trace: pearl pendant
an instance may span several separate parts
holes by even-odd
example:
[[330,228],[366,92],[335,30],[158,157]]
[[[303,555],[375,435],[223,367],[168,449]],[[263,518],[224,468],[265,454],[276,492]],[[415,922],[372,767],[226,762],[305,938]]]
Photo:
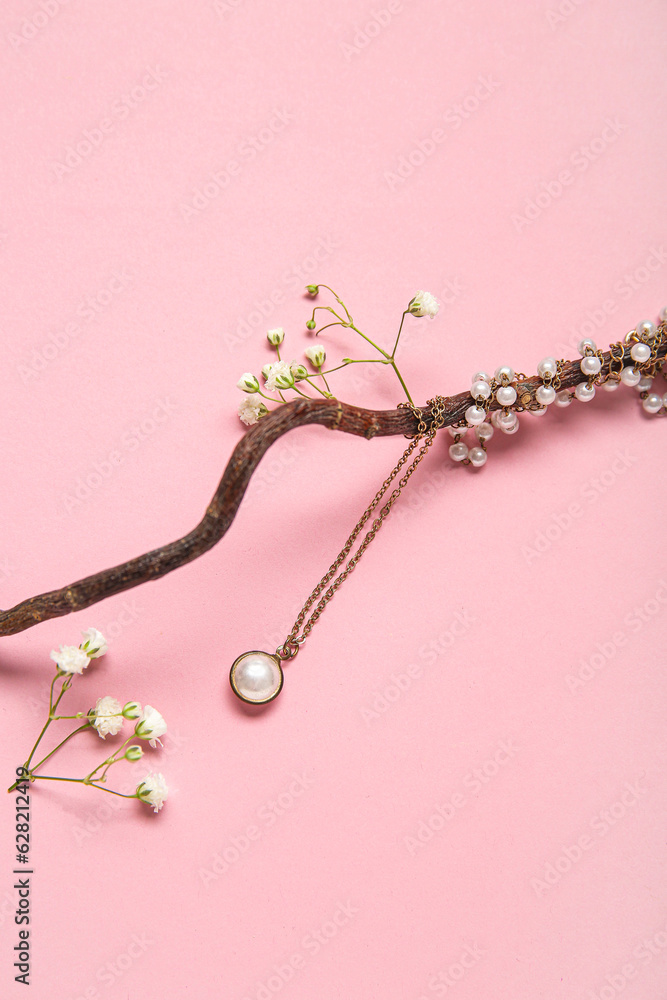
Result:
[[249,651],[239,656],[233,663],[230,673],[230,683],[233,691],[243,702],[256,705],[265,704],[275,699],[282,689],[284,677],[279,656],[261,651]]

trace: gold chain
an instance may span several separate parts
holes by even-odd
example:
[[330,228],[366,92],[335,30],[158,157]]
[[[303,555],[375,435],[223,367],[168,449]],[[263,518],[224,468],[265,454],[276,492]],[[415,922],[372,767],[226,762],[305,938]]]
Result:
[[[344,546],[327,572],[314,589],[301,610],[290,633],[276,652],[280,659],[286,660],[295,657],[314,625],[337,590],[353,570],[380,528],[406,484],[432,444],[438,429],[443,426],[446,414],[446,400],[439,395],[427,402],[432,408],[432,419],[428,429],[421,409],[410,403],[398,404],[411,410],[418,422],[417,431],[410,444],[360,518]],[[348,556],[363,527],[382,500],[398,474],[417,448],[423,437],[423,444],[383,505],[353,556],[348,560],[343,570],[336,576],[337,571]],[[305,625],[304,622],[312,604],[325,591]]]

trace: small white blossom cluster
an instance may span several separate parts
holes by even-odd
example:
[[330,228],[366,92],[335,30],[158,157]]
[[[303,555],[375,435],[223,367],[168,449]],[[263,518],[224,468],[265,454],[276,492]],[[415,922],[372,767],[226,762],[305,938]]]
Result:
[[[406,392],[405,384],[396,365],[395,356],[405,316],[409,314],[416,317],[434,317],[439,310],[439,305],[433,294],[419,289],[410,301],[405,311],[391,355],[359,330],[354,324],[351,314],[341,299],[329,288],[336,300],[337,306],[316,306],[306,324],[308,330],[315,330],[317,325],[315,314],[318,309],[334,317],[334,321],[328,321],[317,333],[322,332],[330,327],[339,326],[353,330],[378,351],[382,358],[359,360],[344,357],[342,364],[325,372],[326,350],[319,344],[308,347],[304,353],[313,371],[300,362],[283,360],[280,355],[280,347],[285,341],[285,330],[281,327],[268,330],[266,336],[269,343],[276,350],[277,360],[264,366],[261,371],[262,385],[259,378],[251,372],[243,372],[236,385],[246,396],[238,406],[238,414],[242,422],[248,426],[255,424],[269,411],[265,401],[281,404],[287,402],[283,393],[293,390],[297,395],[310,399],[315,398],[305,391],[309,388],[325,398],[333,398],[326,377],[330,372],[354,363],[381,363],[391,365]],[[329,286],[307,285],[306,289],[309,295],[316,297],[321,289]],[[266,393],[278,393],[277,398]]]
[[[93,728],[102,740],[121,733],[126,719],[134,724],[130,737],[110,756],[81,781],[86,785],[110,791],[104,787],[107,772],[112,765],[122,760],[137,761],[145,754],[139,742],[128,745],[132,740],[146,741],[153,748],[162,747],[161,737],[167,733],[167,724],[159,711],[147,704],[144,708],[136,701],[129,701],[123,704],[111,694],[98,698],[94,708],[71,715],[56,715],[61,700],[77,675],[81,675],[91,662],[107,653],[108,645],[102,633],[93,627],[82,633],[83,639],[79,646],[63,645],[49,655],[56,664],[56,675],[52,684],[47,722],[26,763],[25,770],[31,782],[40,779],[39,766],[53,755],[54,750],[38,763],[32,763],[37,747],[50,724],[65,719],[75,719],[81,724],[71,735]],[[149,773],[130,797],[148,803],[157,812],[161,809],[168,794],[168,788],[162,773]],[[59,694],[56,686],[61,681]]]

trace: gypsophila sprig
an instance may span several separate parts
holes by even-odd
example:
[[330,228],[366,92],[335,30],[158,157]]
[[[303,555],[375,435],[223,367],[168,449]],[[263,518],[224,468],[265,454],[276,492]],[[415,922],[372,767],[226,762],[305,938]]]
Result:
[[[408,401],[412,400],[396,361],[396,353],[406,316],[435,316],[440,306],[434,296],[421,290],[415,294],[402,314],[396,337],[391,352],[384,349],[357,327],[349,310],[343,301],[329,286],[321,284],[308,284],[305,289],[314,300],[323,288],[331,294],[336,305],[315,305],[304,326],[316,336],[336,326],[352,331],[372,347],[378,356],[370,358],[344,358],[340,364],[325,371],[326,353],[321,345],[310,345],[305,351],[305,357],[316,370],[312,372],[304,365],[296,361],[289,363],[280,357],[280,347],[285,341],[285,329],[280,327],[267,331],[267,341],[277,352],[277,360],[261,367],[264,386],[252,372],[245,372],[237,384],[238,389],[251,396],[239,405],[238,414],[243,423],[250,427],[270,410],[264,401],[279,405],[291,401],[285,394],[291,392],[305,398],[313,398],[312,392],[326,398],[335,398],[330,388],[327,376],[351,364],[383,364],[390,367],[398,379]],[[321,316],[325,322],[318,328],[318,321]]]
[[[106,787],[107,775],[112,766],[122,761],[135,762],[145,754],[138,744],[128,745],[135,737],[148,741],[151,747],[162,746],[160,739],[168,730],[163,717],[157,710],[147,704],[143,710],[137,701],[127,701],[124,705],[111,694],[97,698],[94,708],[68,715],[58,714],[61,701],[74,682],[93,661],[106,654],[108,646],[103,634],[93,627],[83,632],[83,642],[78,646],[63,645],[49,654],[56,664],[56,671],[50,685],[47,719],[22,768],[16,770],[22,775],[7,791],[12,792],[23,781],[35,782],[39,780],[79,783],[120,797],[137,799],[153,805],[155,812],[159,811],[167,795],[167,787],[162,774],[149,775],[131,795]],[[126,718],[137,723],[128,738],[90,772],[81,779],[37,772],[71,739],[81,733],[94,732],[103,740],[121,733]],[[76,720],[76,726],[37,763],[32,763],[38,747],[52,723]]]

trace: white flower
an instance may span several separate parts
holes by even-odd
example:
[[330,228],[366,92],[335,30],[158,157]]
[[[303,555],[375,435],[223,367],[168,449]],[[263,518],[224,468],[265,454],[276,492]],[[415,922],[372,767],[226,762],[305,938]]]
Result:
[[303,364],[292,361],[290,365],[290,369],[295,381],[299,381],[309,377],[310,374]]
[[168,795],[168,787],[162,773],[152,773],[147,775],[141,784],[137,787],[136,794],[139,799],[153,806],[155,814],[161,809]]
[[243,423],[249,426],[256,423],[263,414],[268,412],[265,405],[260,397],[255,395],[250,395],[243,399],[238,408],[238,414]]
[[238,388],[247,393],[256,393],[259,389],[259,383],[255,375],[246,371],[241,377],[237,384],[237,388]]
[[162,747],[161,741],[158,739],[165,734],[167,730],[167,725],[161,714],[151,706],[145,705],[143,716],[135,728],[135,735],[141,739],[145,739],[149,740],[150,746],[155,747],[158,741]]
[[110,696],[106,696],[98,699],[93,714],[92,724],[102,739],[109,735],[116,735],[122,728],[124,719],[122,714],[122,708],[119,701]]
[[419,290],[408,305],[408,311],[413,315],[418,317],[427,316],[434,317],[440,309],[438,302],[431,293],[425,291]]
[[84,640],[81,647],[89,658],[97,658],[105,654],[108,650],[108,645],[102,633],[98,630],[94,628],[90,628],[82,633]]
[[271,365],[266,377],[266,386],[269,390],[286,389],[294,386],[294,378],[289,363],[285,361],[277,361]]
[[320,369],[324,364],[326,359],[326,353],[324,348],[319,345],[314,345],[306,349],[305,354],[306,358],[310,361],[313,366]]
[[90,661],[89,656],[80,648],[73,646],[62,646],[61,644],[59,651],[52,650],[50,654],[51,659],[55,661],[60,671],[69,674],[82,674],[84,668],[87,667]]
[[271,330],[267,331],[267,339],[273,346],[277,346],[281,344],[284,340],[285,332],[283,328],[276,328]]

